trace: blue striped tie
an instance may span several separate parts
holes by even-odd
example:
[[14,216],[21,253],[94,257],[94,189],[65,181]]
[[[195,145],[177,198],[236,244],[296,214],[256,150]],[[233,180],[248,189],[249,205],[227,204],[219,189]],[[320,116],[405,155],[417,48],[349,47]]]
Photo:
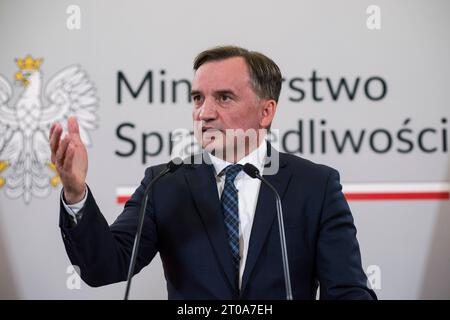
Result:
[[242,165],[235,164],[227,166],[224,170],[226,175],[224,189],[221,198],[222,209],[226,228],[228,235],[228,241],[233,259],[233,262],[236,269],[236,278],[239,274],[240,257],[239,250],[239,218],[238,191],[234,185],[234,181],[236,177],[242,169]]

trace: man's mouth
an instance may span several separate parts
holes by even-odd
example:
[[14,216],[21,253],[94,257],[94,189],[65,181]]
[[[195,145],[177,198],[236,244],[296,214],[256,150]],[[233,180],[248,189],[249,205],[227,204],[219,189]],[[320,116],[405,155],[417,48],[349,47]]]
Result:
[[211,127],[205,126],[203,127],[202,128],[202,133],[209,132],[221,131],[219,129]]

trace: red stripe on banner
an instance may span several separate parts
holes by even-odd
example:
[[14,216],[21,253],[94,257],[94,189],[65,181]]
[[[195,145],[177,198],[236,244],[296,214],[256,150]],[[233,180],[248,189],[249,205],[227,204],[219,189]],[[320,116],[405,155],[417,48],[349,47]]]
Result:
[[117,203],[119,204],[123,204],[127,202],[131,197],[132,196],[117,196]]
[[[446,200],[450,199],[450,192],[397,192],[395,193],[345,193],[345,196],[348,201],[360,201],[383,200]],[[129,200],[131,196],[117,196],[117,204],[125,204]]]
[[346,193],[345,196],[348,201],[353,201],[376,200],[441,200],[450,198],[450,192],[397,192],[395,193]]

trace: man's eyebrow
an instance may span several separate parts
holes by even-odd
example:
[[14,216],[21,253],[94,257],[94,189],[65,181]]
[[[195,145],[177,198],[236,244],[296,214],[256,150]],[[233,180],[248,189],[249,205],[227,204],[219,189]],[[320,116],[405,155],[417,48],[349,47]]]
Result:
[[[214,93],[216,95],[230,94],[236,96],[236,93],[231,89],[222,89],[218,90],[215,90]],[[192,90],[191,92],[191,96],[198,95],[198,94],[202,94],[201,91],[197,90]]]
[[226,94],[230,94],[236,96],[236,93],[231,89],[220,89],[222,90],[217,90],[213,92],[216,94],[221,95]]

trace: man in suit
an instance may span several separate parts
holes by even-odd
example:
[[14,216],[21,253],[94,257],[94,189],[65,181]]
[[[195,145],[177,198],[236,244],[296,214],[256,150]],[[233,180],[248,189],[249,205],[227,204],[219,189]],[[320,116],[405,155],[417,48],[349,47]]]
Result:
[[[367,287],[367,279],[363,271],[353,218],[342,192],[337,170],[294,156],[278,152],[265,139],[265,130],[269,128],[274,117],[281,88],[281,72],[274,62],[262,54],[237,47],[217,47],[200,53],[194,63],[195,73],[192,88],[194,132],[202,147],[202,153],[193,157],[191,163],[164,177],[155,184],[149,195],[141,242],[136,265],[137,273],[150,262],[158,251],[162,259],[167,285],[169,299],[284,299],[286,295],[274,194],[257,179],[252,179],[242,171],[242,164],[252,163],[276,189],[282,199],[291,282],[294,299],[315,299],[318,285],[322,299],[376,299],[374,292]],[[61,198],[60,227],[67,252],[72,263],[79,266],[82,279],[91,286],[99,286],[126,280],[137,224],[137,216],[146,186],[166,166],[160,165],[147,168],[143,180],[115,222],[109,227],[97,205],[93,195],[85,182],[87,170],[87,152],[79,136],[76,119],[68,118],[69,134],[61,140],[62,127],[54,123],[50,132],[52,159],[60,175],[63,186]],[[268,175],[274,165],[276,170]]]

